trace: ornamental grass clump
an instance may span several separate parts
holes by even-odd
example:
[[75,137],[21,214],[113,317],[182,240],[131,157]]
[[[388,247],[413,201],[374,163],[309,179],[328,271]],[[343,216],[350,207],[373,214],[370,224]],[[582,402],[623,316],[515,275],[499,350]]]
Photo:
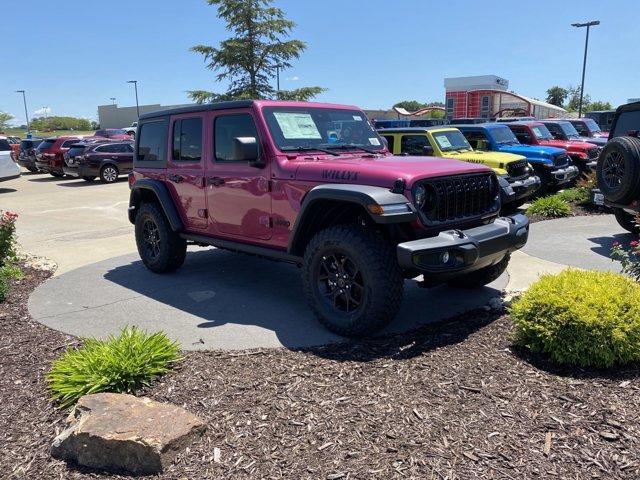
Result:
[[170,341],[164,332],[150,334],[135,327],[125,327],[117,337],[111,336],[106,340],[86,339],[81,347],[67,350],[60,359],[54,362],[47,378],[53,399],[59,402],[62,407],[72,406],[83,395],[103,392],[110,392],[135,394],[141,387],[149,385],[153,379],[168,372],[173,364],[181,358],[178,344]]
[[571,210],[567,202],[557,195],[551,195],[553,196],[542,197],[537,199],[531,203],[527,210],[527,214],[532,215],[537,215],[550,218],[556,218],[569,216],[571,214]]
[[614,273],[568,269],[556,275],[545,275],[530,287],[510,308],[510,316],[515,325],[515,344],[532,352],[546,354],[556,363],[584,367],[605,368],[639,362],[640,358],[640,286],[625,276]]

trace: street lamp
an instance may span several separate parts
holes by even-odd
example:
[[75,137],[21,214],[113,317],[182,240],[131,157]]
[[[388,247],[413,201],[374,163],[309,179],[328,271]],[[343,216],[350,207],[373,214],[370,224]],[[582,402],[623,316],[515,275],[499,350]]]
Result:
[[276,75],[277,87],[276,98],[279,99],[280,97],[280,70],[281,66],[280,64],[276,64]]
[[115,108],[115,104],[116,98],[114,97],[110,97],[111,102],[112,100],[112,104]]
[[139,110],[138,95],[137,84],[137,80],[130,80],[126,82],[134,84],[135,91],[136,103],[137,117],[139,118],[140,115]]
[[23,97],[23,99],[25,114],[27,125],[27,137],[30,138],[31,134],[30,130],[30,126],[27,107],[25,90],[17,90],[16,93],[21,93]]
[[586,27],[586,35],[584,55],[583,64],[580,97],[578,117],[582,117],[582,111],[584,91],[584,85],[586,66],[587,55],[589,36],[590,27],[599,25],[600,21],[597,20],[584,23],[578,23],[570,24],[574,27],[579,28]]

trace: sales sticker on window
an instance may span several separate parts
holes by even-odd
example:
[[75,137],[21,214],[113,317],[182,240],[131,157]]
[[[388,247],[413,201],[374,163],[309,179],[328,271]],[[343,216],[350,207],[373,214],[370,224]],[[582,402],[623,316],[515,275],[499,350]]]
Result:
[[450,140],[444,135],[440,135],[442,136],[436,136],[436,138],[442,149],[443,148],[449,148],[452,146]]
[[310,114],[306,113],[276,112],[273,113],[285,139],[289,140],[302,139],[320,139],[322,138],[318,129]]
[[362,117],[358,115],[353,115],[353,119],[356,121],[363,121]]
[[374,138],[369,138],[369,142],[371,145],[378,146],[380,145],[380,142],[378,138],[372,137]]

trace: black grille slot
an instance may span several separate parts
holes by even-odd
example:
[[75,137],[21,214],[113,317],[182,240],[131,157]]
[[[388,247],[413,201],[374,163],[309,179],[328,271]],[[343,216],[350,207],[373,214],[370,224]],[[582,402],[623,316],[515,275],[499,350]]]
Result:
[[588,150],[588,155],[589,159],[593,159],[598,158],[599,153],[599,149],[597,148],[593,148]]
[[561,153],[563,154],[559,154],[554,157],[554,165],[559,167],[563,167],[568,165],[569,161],[569,156],[565,153]]
[[497,181],[492,174],[477,174],[427,180],[423,184],[426,191],[426,199],[423,211],[429,222],[436,223],[469,219],[493,212],[496,207]]
[[507,171],[510,177],[516,178],[523,177],[528,175],[528,166],[526,160],[511,162],[507,164]]

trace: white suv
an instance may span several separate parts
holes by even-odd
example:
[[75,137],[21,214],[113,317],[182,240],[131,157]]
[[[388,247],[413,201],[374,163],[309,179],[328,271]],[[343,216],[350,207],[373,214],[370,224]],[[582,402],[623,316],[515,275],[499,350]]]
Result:
[[0,182],[21,176],[21,170],[19,165],[12,160],[11,155],[11,147],[6,137],[0,135]]
[[128,134],[135,138],[135,134],[136,136],[138,122],[136,121],[137,122],[132,122],[131,126],[123,128],[124,131]]

